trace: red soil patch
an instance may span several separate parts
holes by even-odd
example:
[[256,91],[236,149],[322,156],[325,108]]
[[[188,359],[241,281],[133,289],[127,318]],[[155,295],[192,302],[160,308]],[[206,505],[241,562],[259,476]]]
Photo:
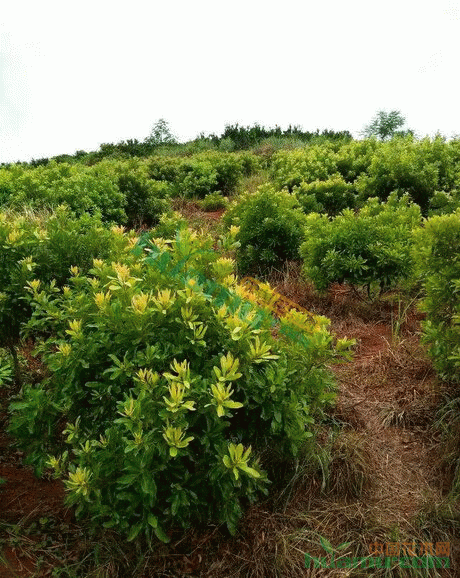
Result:
[[34,560],[20,554],[15,548],[8,547],[3,550],[3,555],[5,559],[7,566],[1,567],[0,565],[0,578],[24,578],[32,576],[36,570],[36,565]]
[[205,211],[200,207],[198,203],[191,201],[193,202],[188,202],[178,207],[178,209],[184,217],[192,222],[201,221],[206,222],[210,222],[219,221],[225,211],[225,208],[220,209],[215,211]]
[[0,466],[0,478],[6,480],[1,489],[2,507],[0,513],[1,522],[14,523],[27,519],[64,514],[63,510],[64,488],[62,483],[58,480],[49,480],[36,478],[31,467],[4,464]]
[[358,346],[356,348],[354,357],[355,361],[362,358],[374,356],[388,347],[388,344],[391,339],[391,328],[383,324],[376,323],[366,326],[364,326],[354,333],[353,336],[357,341]]
[[211,220],[220,220],[220,219],[225,211],[225,209],[220,209],[220,210],[208,212],[203,212],[202,215],[203,216]]
[[[5,480],[0,486],[0,524],[3,529],[11,528],[17,525],[27,525],[41,518],[52,517],[62,521],[71,519],[72,515],[64,506],[64,488],[62,482],[58,480],[39,479],[35,476],[31,467],[22,465],[23,453],[15,449],[13,441],[2,429],[6,427],[7,422],[6,407],[7,403],[6,390],[0,390],[0,479]],[[36,570],[35,563],[20,547],[16,548],[9,546],[0,549],[0,553],[6,561],[7,566],[3,565],[0,557],[0,578],[13,578],[29,576]]]

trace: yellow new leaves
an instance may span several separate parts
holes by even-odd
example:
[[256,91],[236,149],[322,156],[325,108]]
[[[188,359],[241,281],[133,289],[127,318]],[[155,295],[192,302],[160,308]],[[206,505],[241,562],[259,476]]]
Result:
[[[230,352],[227,355],[220,358],[220,367],[214,365],[213,369],[217,382],[210,386],[212,398],[211,403],[204,407],[215,406],[218,417],[224,417],[229,409],[237,409],[243,407],[243,404],[232,400],[231,397],[234,391],[229,383],[238,380],[242,375],[238,370],[239,364],[239,360],[234,358]],[[168,380],[168,390],[169,396],[162,396],[168,411],[174,414],[185,411],[196,411],[196,402],[185,398],[188,389],[190,390],[191,381],[189,364],[186,359],[180,364],[175,358],[171,366],[175,373],[164,372],[163,376]]]
[[233,251],[240,247],[240,242],[236,240],[238,234],[240,230],[240,226],[231,225],[229,230],[226,235],[222,235],[218,240],[218,244],[217,245],[219,250],[225,252],[229,251]]
[[41,284],[41,281],[37,279],[33,279],[35,280],[30,281],[27,283],[32,290],[35,296],[36,292],[37,294]]
[[175,358],[170,367],[178,374],[176,375],[167,372],[163,374],[169,383],[168,388],[170,399],[164,396],[163,398],[167,406],[168,411],[175,413],[184,410],[195,411],[195,401],[185,401],[184,399],[185,391],[190,389],[190,370],[187,360],[179,364]]
[[72,348],[70,344],[64,343],[62,345],[61,343],[58,347],[59,352],[64,356],[62,357],[67,357],[70,355]]
[[77,467],[74,473],[70,472],[68,480],[64,481],[64,483],[67,489],[83,496],[86,497],[88,496],[90,489],[89,483],[91,479],[92,475],[89,469],[85,467]]
[[123,236],[125,230],[123,226],[115,226],[111,227],[111,232],[115,235],[119,236]]
[[13,230],[9,232],[7,239],[7,243],[11,245],[13,245],[17,243],[20,238],[22,234],[22,232],[17,230]]
[[82,337],[82,322],[83,321],[74,319],[75,320],[70,321],[69,324],[70,329],[67,329],[66,332],[67,334],[76,339]]
[[245,451],[242,444],[235,445],[233,443],[229,445],[229,455],[225,455],[223,458],[223,463],[227,468],[231,469],[236,480],[239,480],[239,470],[243,471],[253,478],[260,478],[260,473],[256,470],[248,466],[248,461],[251,450],[251,446]]
[[226,317],[223,321],[226,327],[230,332],[231,339],[234,341],[238,341],[246,334],[249,327],[248,323],[240,318],[237,311],[235,314]]
[[131,302],[132,308],[135,313],[141,315],[145,312],[149,302],[150,298],[148,294],[142,292],[132,297]]
[[117,291],[121,289],[133,287],[138,281],[142,280],[131,276],[131,272],[129,266],[119,263],[113,263],[112,267],[116,276],[107,276],[114,282],[108,287],[112,291]]
[[240,378],[243,375],[237,371],[239,366],[239,360],[234,358],[230,352],[226,356],[222,356],[220,360],[221,367],[214,366],[213,370],[218,381],[217,383],[211,385],[211,390],[213,398],[212,403],[207,405],[215,405],[218,417],[222,417],[226,415],[226,409],[237,409],[243,407],[242,403],[233,401],[230,396],[235,392],[231,389],[231,385],[225,385],[225,382],[231,382]]
[[195,328],[194,327],[194,322],[198,319],[198,315],[194,314],[193,309],[190,307],[181,307],[181,316],[186,325],[191,329]]
[[315,315],[305,311],[296,311],[295,309],[291,309],[285,313],[281,319],[282,323],[291,325],[303,331],[311,334],[314,333],[320,333],[329,334],[328,328],[330,324],[330,320],[323,316]]
[[234,358],[230,352],[226,356],[222,356],[220,360],[221,368],[214,366],[213,370],[219,382],[232,381],[236,380],[242,376],[242,374],[237,372],[239,365],[239,360]]
[[190,370],[188,360],[184,360],[181,364],[175,358],[170,366],[177,375],[166,372],[162,375],[169,381],[174,382],[181,382],[186,388],[190,388]]
[[107,293],[99,292],[94,295],[94,300],[98,309],[103,310],[105,309],[106,305],[108,305],[110,301],[111,295],[110,291],[105,292]]
[[278,359],[280,357],[271,353],[271,346],[265,343],[261,343],[259,337],[256,335],[254,343],[250,343],[249,347],[250,351],[249,355],[251,360],[259,364],[267,361],[274,360]]
[[235,278],[233,275],[235,264],[234,260],[230,258],[221,257],[215,261],[212,265],[213,272],[215,277],[217,281],[222,281],[227,278],[233,277],[234,280]]
[[23,270],[27,271],[31,271],[35,268],[37,264],[34,262],[32,257],[30,256],[24,258],[19,261],[19,264]]
[[117,413],[119,413],[124,416],[130,418],[134,417],[136,407],[134,399],[130,396],[128,399],[124,401],[122,405],[123,409],[122,410]]
[[243,407],[242,403],[232,401],[230,398],[234,391],[231,389],[231,385],[226,386],[220,383],[211,385],[211,389],[213,397],[213,403],[216,407],[218,417],[222,417],[227,414],[225,408],[232,409],[237,409]]
[[176,318],[176,321],[180,322],[182,321],[187,327],[193,331],[193,336],[186,338],[194,345],[206,346],[206,343],[203,339],[208,327],[201,322],[197,321],[198,317],[193,311],[192,307],[186,306],[181,308],[181,318]]
[[154,372],[150,369],[141,368],[136,374],[135,379],[139,382],[145,387],[149,390],[152,390],[154,386],[156,386],[159,380],[159,376],[158,373]]
[[[169,398],[163,396],[168,411],[174,414],[178,414],[184,411],[195,411],[195,401],[184,400],[185,392],[190,389],[191,381],[189,364],[187,360],[179,363],[175,358],[170,366],[174,373],[165,372],[163,375],[168,381],[168,386]],[[195,438],[192,436],[185,438],[185,432],[184,427],[180,426],[176,427],[171,426],[168,422],[164,429],[163,437],[170,447],[170,453],[171,457],[175,457],[178,453],[178,449],[185,448]]]
[[195,410],[194,406],[196,402],[192,401],[184,401],[185,389],[182,384],[174,383],[170,383],[168,387],[170,399],[163,396],[164,401],[168,407],[168,410],[174,413],[182,409],[187,409],[191,411]]
[[181,427],[176,427],[166,426],[164,430],[163,436],[166,441],[170,447],[170,453],[171,457],[175,457],[177,454],[179,449],[187,447],[190,442],[195,438],[192,436],[185,438],[185,433]]
[[166,315],[167,311],[171,308],[176,300],[170,289],[167,289],[158,291],[157,295],[152,298],[155,308],[164,315]]

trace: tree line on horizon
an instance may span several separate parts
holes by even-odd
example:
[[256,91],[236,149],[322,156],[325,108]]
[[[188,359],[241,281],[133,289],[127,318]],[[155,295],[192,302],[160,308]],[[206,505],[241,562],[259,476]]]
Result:
[[[73,154],[62,154],[50,158],[46,157],[19,163],[0,163],[3,167],[15,164],[38,166],[47,165],[50,161],[71,163],[80,162],[91,165],[105,158],[113,158],[146,157],[154,154],[161,149],[168,154],[191,154],[211,149],[229,152],[247,150],[266,144],[281,148],[285,145],[289,148],[314,142],[335,141],[345,142],[353,140],[353,136],[348,130],[336,131],[330,129],[311,131],[304,131],[300,125],[289,125],[285,130],[277,125],[273,127],[266,127],[257,123],[251,126],[243,126],[238,123],[225,125],[224,131],[220,135],[213,133],[208,135],[202,133],[192,141],[181,144],[171,131],[167,121],[161,117],[154,125],[148,137],[142,141],[135,139],[129,139],[114,143],[102,143],[97,151],[78,150]],[[405,119],[399,111],[378,111],[370,124],[365,127],[362,133],[363,138],[375,137],[382,141],[400,135],[414,134],[413,130],[400,130],[405,123]]]

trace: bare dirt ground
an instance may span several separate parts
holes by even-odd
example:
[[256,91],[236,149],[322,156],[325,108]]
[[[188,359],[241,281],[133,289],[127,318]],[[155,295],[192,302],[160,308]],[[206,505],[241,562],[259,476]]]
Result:
[[[362,303],[351,290],[335,285],[325,296],[319,297],[302,281],[294,267],[289,273],[273,277],[272,282],[280,292],[309,310],[330,317],[332,330],[340,337],[354,337],[357,341],[353,361],[333,367],[338,385],[338,400],[329,417],[339,434],[329,439],[327,426],[321,443],[330,450],[331,461],[324,476],[319,463],[313,472],[300,468],[277,498],[251,507],[241,524],[238,537],[229,538],[221,528],[211,527],[175,536],[171,544],[144,556],[142,564],[133,571],[132,558],[140,554],[131,549],[131,554],[116,552],[122,562],[115,563],[115,551],[106,540],[98,572],[91,574],[77,564],[89,551],[83,532],[64,505],[64,491],[60,482],[48,479],[36,479],[30,467],[22,465],[22,454],[16,451],[6,433],[8,390],[0,388],[0,478],[7,480],[0,488],[0,578],[35,576],[165,577],[256,578],[311,576],[460,576],[460,522],[459,505],[445,503],[451,475],[442,462],[442,446],[432,426],[443,391],[420,342],[420,315],[413,306],[401,316],[391,299]],[[367,556],[370,543],[450,542],[452,569],[443,571],[388,569],[379,574],[377,570],[305,569],[305,552],[317,557],[325,555],[319,540],[322,535],[334,545],[351,542],[346,552],[351,556]],[[60,566],[75,567],[74,573],[58,573]]]

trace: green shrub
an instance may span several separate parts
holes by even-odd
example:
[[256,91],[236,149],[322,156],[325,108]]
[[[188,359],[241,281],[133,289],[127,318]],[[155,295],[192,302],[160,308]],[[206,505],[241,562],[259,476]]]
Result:
[[5,349],[0,348],[0,388],[11,384],[13,380],[14,370],[12,363]]
[[430,199],[428,207],[428,216],[432,216],[450,214],[456,211],[456,209],[460,207],[460,200],[458,190],[453,189],[451,192],[439,191],[434,192],[434,193]]
[[109,254],[116,258],[124,252],[128,245],[125,237],[120,237],[117,230],[111,231],[103,226],[99,217],[86,214],[78,218],[65,207],[60,207],[52,214],[21,216],[10,213],[0,213],[0,344],[14,344],[19,337],[20,326],[30,317],[30,307],[25,298],[27,283],[35,279],[43,283],[49,283],[53,280],[58,287],[64,285],[71,275],[70,266],[77,266],[83,271],[88,271],[94,258],[106,258]]
[[235,147],[235,143],[233,141],[230,137],[225,138],[221,139],[218,145],[218,150],[222,152],[230,152],[234,151]]
[[273,156],[271,167],[272,177],[275,184],[279,189],[287,188],[292,192],[293,188],[300,185],[304,182],[308,183],[320,180],[326,180],[337,172],[337,164],[335,148],[330,142],[318,145],[311,145],[304,148],[291,151],[280,151]]
[[147,161],[148,173],[149,178],[171,183],[174,195],[180,195],[202,198],[212,192],[220,191],[224,194],[228,194],[234,191],[242,176],[247,176],[259,169],[261,163],[256,156],[250,153],[230,153],[214,151],[207,151],[184,158],[153,157]]
[[170,157],[154,156],[149,158],[146,162],[148,177],[153,180],[162,181],[173,183],[178,180],[178,176],[182,165],[183,159],[176,157]]
[[118,186],[120,190],[126,197],[126,203],[125,210],[127,217],[127,224],[130,226],[137,226],[144,225],[151,226],[157,224],[161,215],[169,209],[170,205],[166,198],[170,192],[170,188],[167,183],[148,180],[147,178],[140,175],[132,174],[127,174],[119,177],[118,182]]
[[381,145],[376,139],[366,139],[361,141],[353,141],[343,144],[337,153],[336,162],[337,170],[342,176],[347,183],[352,183],[362,174],[366,174],[374,156],[374,154],[378,154],[378,150]]
[[382,200],[386,200],[391,192],[397,191],[399,195],[407,193],[415,203],[419,204],[422,210],[426,214],[430,200],[435,191],[443,190],[448,191],[455,185],[455,166],[452,162],[450,150],[442,139],[415,141],[412,136],[397,138],[385,143],[381,143],[374,155],[366,173],[360,175],[355,184],[358,190],[364,198],[377,196]]
[[208,194],[200,203],[201,208],[205,211],[215,211],[226,208],[228,204],[226,197],[223,197],[219,191]]
[[[52,208],[65,204],[78,215],[88,212],[92,214],[99,213],[103,221],[124,224],[127,218],[125,211],[126,199],[111,176],[102,177],[89,173],[80,173],[56,184],[56,188],[49,190],[49,199],[45,206]],[[43,205],[33,204],[39,208]],[[16,208],[20,208],[17,202]]]
[[258,155],[246,151],[242,151],[235,155],[238,160],[241,164],[243,171],[243,176],[248,177],[258,172],[263,168],[263,164],[261,160]]
[[208,194],[218,189],[218,179],[217,172],[209,160],[198,160],[194,159],[183,163],[176,185],[179,194],[190,197],[197,197],[202,198]]
[[293,191],[296,195],[305,213],[314,212],[324,212],[333,217],[346,208],[353,208],[356,204],[354,187],[337,174],[324,181],[315,181],[311,183],[301,183],[299,187],[294,187]]
[[306,221],[306,217],[301,211],[296,197],[285,191],[278,192],[270,185],[261,185],[255,193],[240,195],[225,214],[223,220],[228,225],[234,225],[240,228],[238,238],[240,245],[237,254],[238,269],[241,274],[266,274],[271,268],[280,266],[287,260],[293,260],[298,258],[298,249],[303,237],[303,227]]
[[424,332],[424,341],[429,345],[429,353],[433,360],[434,365],[441,378],[458,381],[460,377],[460,331],[458,322],[460,318],[460,301],[459,297],[460,285],[460,211],[450,215],[432,217],[426,221],[423,229],[417,231],[414,249],[414,254],[417,264],[417,271],[423,283],[425,295],[421,305],[422,310],[426,312],[426,319],[422,324]]
[[170,239],[175,238],[177,231],[183,228],[187,228],[187,220],[177,211],[163,213],[160,217],[159,222],[153,229],[151,234],[155,237],[160,237],[166,239]]
[[52,209],[64,203],[78,215],[88,212],[93,213],[99,212],[104,221],[122,223],[126,222],[126,215],[124,210],[126,199],[119,189],[115,180],[113,172],[107,171],[103,172],[80,166],[72,166],[65,163],[57,163],[53,161],[45,166],[27,169],[17,167],[10,170],[8,175],[11,191],[7,199],[7,206],[20,211],[25,205],[35,209]]
[[[248,300],[252,296],[236,283],[231,260],[212,250],[213,240],[182,229],[175,242],[145,242],[146,251],[125,256],[123,262],[96,261],[88,276],[77,271],[63,291],[28,283],[35,312],[28,328],[49,336],[39,348],[51,375],[39,385],[25,387],[22,398],[12,405],[11,431],[28,451],[31,462],[42,468],[46,460],[57,476],[63,478],[68,492],[68,503],[77,505],[77,514],[87,516],[95,526],[111,527],[133,539],[140,533],[167,541],[170,527],[222,520],[233,533],[244,507],[266,489],[266,464],[258,460],[269,449],[278,448],[280,453],[291,457],[304,449],[324,404],[333,399],[330,371],[325,367],[350,344],[343,341],[334,346],[324,318],[291,313],[279,323],[277,340],[271,334],[274,319]],[[233,248],[232,238],[220,239],[221,247]]]
[[309,215],[305,234],[305,241],[299,250],[304,262],[304,275],[315,284],[317,289],[325,291],[332,282],[345,283],[360,287],[366,286],[370,295],[371,286],[378,285],[381,291],[394,285],[397,281],[410,275],[412,264],[410,249],[412,229],[420,224],[421,218],[419,206],[409,203],[407,196],[400,199],[394,194],[389,196],[388,203],[379,203],[377,199],[369,199],[357,215],[350,208],[330,221],[326,215],[313,214]]
[[181,196],[204,198],[208,194],[219,191],[226,195],[233,192],[243,176],[248,176],[260,167],[260,160],[252,153],[227,153],[215,151],[208,151],[188,157],[156,155],[147,159],[129,158],[122,160],[111,155],[93,166],[52,161],[42,166],[31,167],[16,165],[0,169],[0,205],[18,210],[26,206],[34,210],[49,210],[65,203],[77,216],[87,212],[93,214],[99,212],[103,221],[137,227],[143,224],[149,226],[157,224],[160,215],[169,209],[168,197]]

